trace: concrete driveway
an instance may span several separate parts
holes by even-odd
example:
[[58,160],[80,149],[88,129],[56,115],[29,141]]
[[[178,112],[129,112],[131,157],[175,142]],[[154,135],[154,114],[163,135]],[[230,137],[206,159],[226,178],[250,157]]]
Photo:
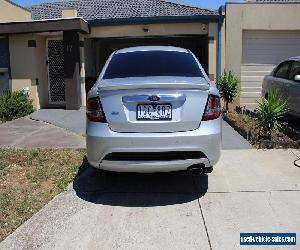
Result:
[[44,122],[39,121],[35,121],[26,117],[4,123],[0,125],[0,147],[32,148],[73,148],[80,149],[86,146],[84,137],[61,128]]
[[76,133],[80,135],[84,135],[85,133],[86,119],[86,115],[85,108],[81,108],[80,110],[75,110],[53,109],[42,109],[38,110],[30,115],[30,118],[37,121],[42,121],[70,131]]
[[300,233],[300,169],[293,165],[293,161],[300,156],[299,151],[291,150],[271,150],[265,151],[253,149],[224,149],[220,161],[211,175],[191,176],[185,173],[153,174],[144,175],[140,174],[127,174],[100,172],[89,167],[82,167],[78,175],[69,189],[59,195],[0,244],[0,249],[161,249],[239,249],[239,232],[293,232]]

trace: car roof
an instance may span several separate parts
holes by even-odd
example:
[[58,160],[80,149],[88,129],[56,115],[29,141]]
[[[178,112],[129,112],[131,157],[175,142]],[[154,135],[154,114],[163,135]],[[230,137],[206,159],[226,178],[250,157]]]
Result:
[[121,53],[135,52],[142,51],[170,51],[183,52],[187,53],[190,51],[188,50],[183,48],[170,46],[138,46],[136,47],[131,47],[118,50],[115,52],[116,54]]
[[291,57],[285,60],[286,61],[292,60],[295,61],[299,61],[300,63],[300,56],[294,56],[296,57]]

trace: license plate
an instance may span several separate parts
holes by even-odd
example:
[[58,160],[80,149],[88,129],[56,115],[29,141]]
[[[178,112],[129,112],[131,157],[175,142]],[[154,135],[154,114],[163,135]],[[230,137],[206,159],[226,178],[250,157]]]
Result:
[[172,105],[170,104],[138,104],[137,107],[136,116],[137,120],[171,120],[172,118]]

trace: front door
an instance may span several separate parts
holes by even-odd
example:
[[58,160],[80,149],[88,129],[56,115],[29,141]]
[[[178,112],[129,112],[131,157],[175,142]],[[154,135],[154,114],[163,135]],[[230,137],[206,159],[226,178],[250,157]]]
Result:
[[63,40],[57,39],[48,39],[47,42],[48,54],[47,52],[48,60],[48,72],[49,100],[49,104],[65,104],[65,93],[64,70],[64,51]]

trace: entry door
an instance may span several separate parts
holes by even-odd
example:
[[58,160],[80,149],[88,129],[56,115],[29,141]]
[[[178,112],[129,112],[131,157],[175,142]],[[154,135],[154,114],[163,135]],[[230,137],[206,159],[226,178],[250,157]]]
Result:
[[65,104],[65,93],[64,70],[64,51],[63,40],[59,39],[49,39],[47,40],[48,46],[47,44],[48,56],[48,69],[49,103],[51,104]]

